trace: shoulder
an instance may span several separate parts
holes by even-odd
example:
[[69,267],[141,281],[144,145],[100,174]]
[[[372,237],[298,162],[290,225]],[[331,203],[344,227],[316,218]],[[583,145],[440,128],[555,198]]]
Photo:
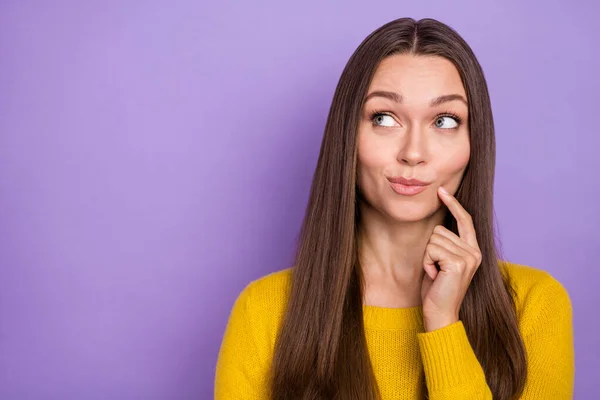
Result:
[[518,305],[529,302],[549,293],[562,296],[568,296],[566,288],[555,278],[547,271],[526,265],[503,261],[499,263],[501,271],[504,275],[509,277],[512,286],[515,291],[516,298]]
[[508,278],[513,291],[519,324],[525,334],[540,321],[561,318],[565,320],[571,320],[572,314],[570,296],[564,285],[547,271],[530,266],[502,261],[500,265],[501,272]]
[[250,282],[244,289],[239,296],[246,298],[247,306],[253,309],[254,312],[267,312],[272,313],[275,311],[283,311],[286,304],[288,295],[291,288],[292,272],[292,268],[288,268],[270,273]]
[[288,287],[291,280],[291,270],[282,270],[264,276],[249,283],[239,293],[232,308],[220,348],[215,374],[215,398],[264,398],[268,392],[268,375],[276,340],[276,333],[284,313]]
[[237,298],[231,314],[231,319],[243,319],[247,321],[246,325],[248,329],[252,331],[258,341],[265,346],[272,348],[275,343],[276,336],[284,316],[286,308],[289,291],[291,288],[291,282],[292,268],[285,269],[270,273],[248,283],[240,293]]

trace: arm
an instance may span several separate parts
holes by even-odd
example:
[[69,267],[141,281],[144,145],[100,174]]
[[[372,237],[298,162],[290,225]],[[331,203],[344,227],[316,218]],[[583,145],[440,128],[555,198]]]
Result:
[[459,319],[459,311],[466,292],[474,275],[481,264],[483,257],[477,241],[477,237],[471,216],[451,193],[442,187],[438,187],[438,195],[457,221],[458,235],[441,225],[435,227],[426,247],[423,264],[426,273],[423,280],[421,293],[423,302],[423,321],[426,332],[417,334],[430,399],[439,400],[454,399],[483,400],[492,399],[492,393],[486,381],[485,374],[469,342],[463,323]]
[[484,372],[470,344],[462,321],[458,321],[442,328],[427,332],[417,334],[430,400],[463,399],[492,400],[492,394],[487,384]]
[[522,331],[528,359],[528,377],[521,400],[545,399],[564,400],[573,398],[574,376],[575,369],[574,358],[574,343],[572,321],[572,308],[569,296],[564,287],[555,279],[549,275],[528,305],[527,313],[522,316]]
[[215,386],[215,400],[251,400],[266,399],[268,391],[266,376],[268,372],[268,368],[262,356],[266,345],[261,346],[261,341],[257,340],[256,329],[261,320],[253,312],[251,301],[251,293],[252,283],[242,291],[236,300],[230,315],[221,346],[216,367]]
[[[565,400],[573,398],[574,376],[574,346],[572,320],[572,308],[568,293],[560,283],[549,275],[528,298],[520,322],[520,326],[528,360],[528,374],[521,400],[535,400],[542,399]],[[471,347],[461,321],[440,329],[424,333],[419,333],[418,337],[430,398],[435,400],[450,399],[492,399],[492,395],[486,383],[484,373]]]

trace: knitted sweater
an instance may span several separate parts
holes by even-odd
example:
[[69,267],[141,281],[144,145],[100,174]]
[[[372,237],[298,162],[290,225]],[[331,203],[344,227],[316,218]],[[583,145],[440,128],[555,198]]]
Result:
[[[423,399],[425,383],[431,400],[451,399],[493,399],[483,371],[474,353],[461,321],[430,332],[424,332],[421,306],[400,309],[377,307],[364,305],[363,309],[366,340],[372,365],[382,399]],[[526,349],[528,361],[528,374],[522,399],[562,400],[572,398],[575,369],[571,303],[566,289],[547,272],[527,266],[509,263],[500,263],[502,272],[510,274],[516,290],[516,302],[519,327]],[[291,282],[291,268],[270,274],[252,282],[239,295],[233,307],[221,346],[216,367],[215,396],[217,400],[231,399],[240,400],[268,399],[268,373]]]

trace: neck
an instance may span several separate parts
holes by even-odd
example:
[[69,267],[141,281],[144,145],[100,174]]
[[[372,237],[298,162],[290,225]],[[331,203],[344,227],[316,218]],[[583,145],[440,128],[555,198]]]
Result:
[[442,224],[445,214],[445,209],[441,208],[435,213],[424,219],[416,221],[394,221],[363,202],[359,205],[361,216],[357,242],[359,259],[365,283],[365,303],[369,305],[375,305],[395,308],[400,307],[410,307],[422,304],[420,290],[425,272],[423,268],[423,258],[428,241],[436,225]]

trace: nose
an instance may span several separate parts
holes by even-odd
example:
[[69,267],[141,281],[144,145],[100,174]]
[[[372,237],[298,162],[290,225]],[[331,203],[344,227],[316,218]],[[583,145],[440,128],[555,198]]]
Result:
[[397,156],[397,160],[402,163],[410,166],[414,166],[426,162],[427,150],[426,136],[416,125],[407,130],[405,135],[402,138],[400,147]]

